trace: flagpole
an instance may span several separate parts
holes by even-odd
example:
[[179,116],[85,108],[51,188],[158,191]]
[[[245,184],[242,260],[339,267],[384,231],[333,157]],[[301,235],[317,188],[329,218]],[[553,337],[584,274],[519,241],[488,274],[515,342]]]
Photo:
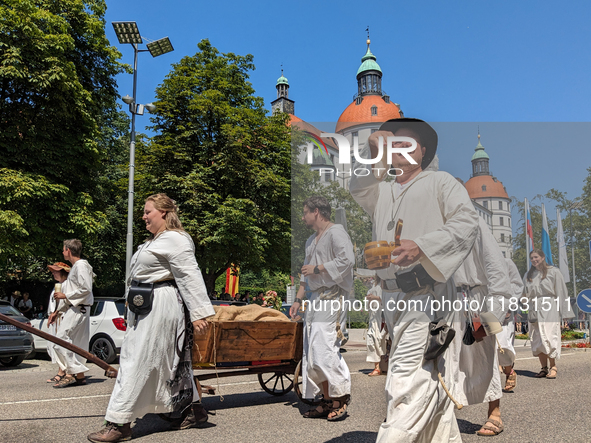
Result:
[[529,206],[527,203],[527,198],[525,198],[523,202],[524,203],[523,208],[525,212],[525,218],[524,216],[525,222],[525,265],[527,272],[531,266],[529,259],[529,254],[531,253],[530,248],[528,228],[529,220]]

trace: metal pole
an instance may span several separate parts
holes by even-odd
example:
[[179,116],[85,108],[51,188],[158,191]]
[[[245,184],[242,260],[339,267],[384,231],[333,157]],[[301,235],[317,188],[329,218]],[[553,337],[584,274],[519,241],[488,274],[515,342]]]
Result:
[[128,204],[127,237],[126,235],[126,282],[128,281],[130,274],[130,265],[133,249],[133,219],[134,197],[134,181],[135,159],[135,127],[136,105],[137,74],[138,48],[137,44],[133,44],[134,50],[134,65],[133,88],[133,101],[130,105],[130,111],[132,115],[131,128],[130,155],[129,171]]

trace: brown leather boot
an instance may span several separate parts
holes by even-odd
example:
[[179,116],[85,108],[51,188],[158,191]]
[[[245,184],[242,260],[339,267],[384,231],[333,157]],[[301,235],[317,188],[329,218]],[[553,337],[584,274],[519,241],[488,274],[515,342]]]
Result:
[[88,440],[92,442],[99,443],[113,443],[131,440],[131,432],[130,423],[119,425],[107,421],[104,428],[97,432],[92,433],[87,436]]
[[194,427],[202,427],[207,423],[208,419],[207,411],[205,409],[202,404],[197,402],[192,404],[187,415],[182,419],[178,419],[172,422],[171,429],[176,430],[181,430],[188,429]]

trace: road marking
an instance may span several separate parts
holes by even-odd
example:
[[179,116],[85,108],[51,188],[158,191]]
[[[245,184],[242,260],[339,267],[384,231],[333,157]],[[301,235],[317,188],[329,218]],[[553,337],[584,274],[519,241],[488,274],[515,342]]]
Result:
[[38,403],[48,402],[61,401],[71,400],[86,399],[94,398],[109,397],[112,395],[110,394],[101,394],[103,395],[86,396],[76,397],[56,398],[36,400],[28,400],[22,401],[6,402],[0,403],[0,406],[7,405],[23,404]]
[[[535,357],[531,357],[517,358],[515,359],[516,361],[519,360],[538,359],[539,359],[536,355]],[[579,354],[575,352],[571,352],[573,353],[566,353],[568,354],[561,353],[561,357],[563,356],[574,355]]]

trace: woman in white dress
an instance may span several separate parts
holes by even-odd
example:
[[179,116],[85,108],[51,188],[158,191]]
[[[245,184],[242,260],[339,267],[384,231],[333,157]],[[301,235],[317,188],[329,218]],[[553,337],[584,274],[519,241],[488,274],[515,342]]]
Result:
[[154,283],[152,310],[148,314],[137,316],[128,310],[128,326],[120,354],[120,366],[105,418],[106,426],[100,431],[89,435],[88,439],[93,442],[117,442],[131,439],[131,421],[148,413],[176,413],[176,418],[172,422],[172,429],[185,429],[202,424],[207,421],[207,414],[201,406],[193,377],[191,362],[184,351],[190,350],[190,330],[186,330],[187,320],[192,323],[195,334],[203,334],[207,328],[206,318],[215,314],[207,293],[203,278],[197,263],[192,239],[184,230],[178,217],[175,202],[164,194],[157,194],[149,197],[145,203],[143,219],[152,236],[138,248],[132,259],[128,291],[133,282]]
[[557,375],[556,360],[560,359],[561,345],[561,328],[562,320],[573,317],[573,313],[569,300],[565,283],[561,273],[557,268],[547,265],[543,251],[535,249],[529,254],[532,266],[524,277],[524,296],[528,298],[529,308],[528,319],[532,353],[539,358],[542,367],[536,378],[544,378],[555,379]]

